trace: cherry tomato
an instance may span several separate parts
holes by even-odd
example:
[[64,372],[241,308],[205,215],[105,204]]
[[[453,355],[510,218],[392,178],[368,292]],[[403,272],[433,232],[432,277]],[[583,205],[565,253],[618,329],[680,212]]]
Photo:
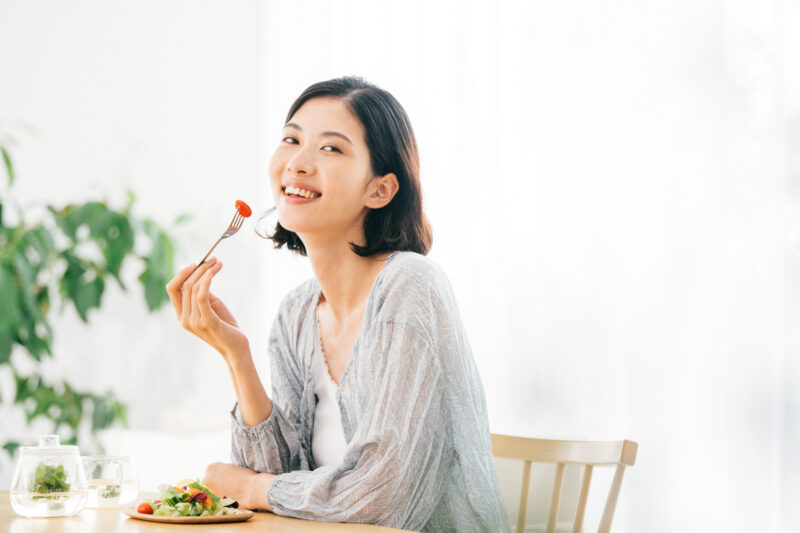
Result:
[[153,514],[153,509],[150,504],[149,504],[145,502],[140,504],[137,508],[137,512],[143,514]]
[[247,218],[251,216],[252,212],[251,208],[243,201],[237,200],[235,203],[235,208],[243,217]]

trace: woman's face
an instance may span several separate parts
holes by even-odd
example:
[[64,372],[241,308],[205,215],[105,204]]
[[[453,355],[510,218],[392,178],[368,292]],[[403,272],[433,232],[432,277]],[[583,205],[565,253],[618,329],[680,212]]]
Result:
[[328,239],[340,236],[356,242],[363,240],[363,218],[374,195],[369,151],[366,145],[363,125],[351,114],[341,99],[330,97],[318,97],[305,102],[284,127],[279,145],[272,157],[269,169],[271,184],[280,222],[283,227],[298,234],[304,242],[313,235],[321,235]]

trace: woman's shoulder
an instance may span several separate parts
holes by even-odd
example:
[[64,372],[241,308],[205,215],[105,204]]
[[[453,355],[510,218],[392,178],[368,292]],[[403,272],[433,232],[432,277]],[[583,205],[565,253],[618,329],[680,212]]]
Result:
[[449,287],[449,282],[442,268],[428,257],[415,252],[407,251],[402,251],[391,254],[381,273],[381,283],[388,288],[393,288],[397,286],[413,286],[433,288],[440,286]]
[[286,293],[280,303],[276,319],[281,322],[285,323],[290,329],[294,329],[299,326],[302,319],[314,305],[315,300],[319,292],[319,284],[315,278],[310,278],[293,288]]
[[376,282],[375,292],[372,310],[375,316],[379,316],[385,319],[415,323],[421,320],[431,320],[434,315],[439,315],[455,306],[455,302],[449,280],[441,267],[428,257],[414,252],[395,252],[387,261]]

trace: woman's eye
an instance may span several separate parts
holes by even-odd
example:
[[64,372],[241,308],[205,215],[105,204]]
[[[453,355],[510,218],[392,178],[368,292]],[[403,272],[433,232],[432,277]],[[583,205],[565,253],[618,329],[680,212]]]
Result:
[[289,144],[298,144],[298,142],[295,138],[291,137],[284,137],[281,142],[285,142]]
[[338,147],[331,145],[327,145],[322,148],[324,150],[337,152],[341,153],[341,151]]

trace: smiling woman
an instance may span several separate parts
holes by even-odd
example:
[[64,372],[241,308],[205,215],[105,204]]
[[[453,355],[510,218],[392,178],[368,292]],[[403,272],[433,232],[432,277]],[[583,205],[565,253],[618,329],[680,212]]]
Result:
[[[277,198],[290,187],[308,191],[311,186],[304,165],[306,154],[301,148],[313,143],[327,157],[316,162],[325,168],[327,174],[335,176],[345,172],[361,176],[361,185],[375,188],[388,187],[395,189],[391,203],[367,210],[363,226],[365,246],[354,244],[353,251],[362,256],[369,256],[379,252],[404,249],[426,254],[433,242],[430,227],[422,209],[422,197],[419,179],[419,158],[415,136],[405,111],[391,94],[350,78],[345,78],[314,84],[301,94],[290,108],[284,127],[284,136],[272,159],[270,173],[273,178],[273,192]],[[287,223],[286,218],[280,217],[272,240],[305,255],[305,245],[294,231],[289,231],[280,223]],[[319,129],[316,140],[310,137],[310,131],[303,131],[302,123],[320,116],[320,109],[331,115],[330,130],[322,124],[316,124]],[[290,156],[300,181],[292,181],[292,177],[275,177],[288,162]],[[291,194],[282,198],[291,204]],[[374,183],[372,177],[382,177]],[[313,190],[315,194],[321,196],[321,191]]]
[[416,142],[405,111],[390,94],[358,78],[341,78],[312,85],[293,104],[268,170],[280,220],[271,239],[309,258],[316,276],[287,293],[272,327],[269,342],[272,393],[268,396],[256,372],[248,341],[225,305],[208,290],[221,265],[212,261],[192,273],[193,264],[181,271],[167,287],[182,325],[219,351],[230,369],[238,401],[232,413],[233,465],[216,463],[208,467],[204,481],[212,488],[237,499],[245,506],[305,519],[369,523],[422,531],[506,531],[510,528],[492,461],[489,429],[483,389],[447,276],[426,255],[431,244],[431,230],[423,213]]

